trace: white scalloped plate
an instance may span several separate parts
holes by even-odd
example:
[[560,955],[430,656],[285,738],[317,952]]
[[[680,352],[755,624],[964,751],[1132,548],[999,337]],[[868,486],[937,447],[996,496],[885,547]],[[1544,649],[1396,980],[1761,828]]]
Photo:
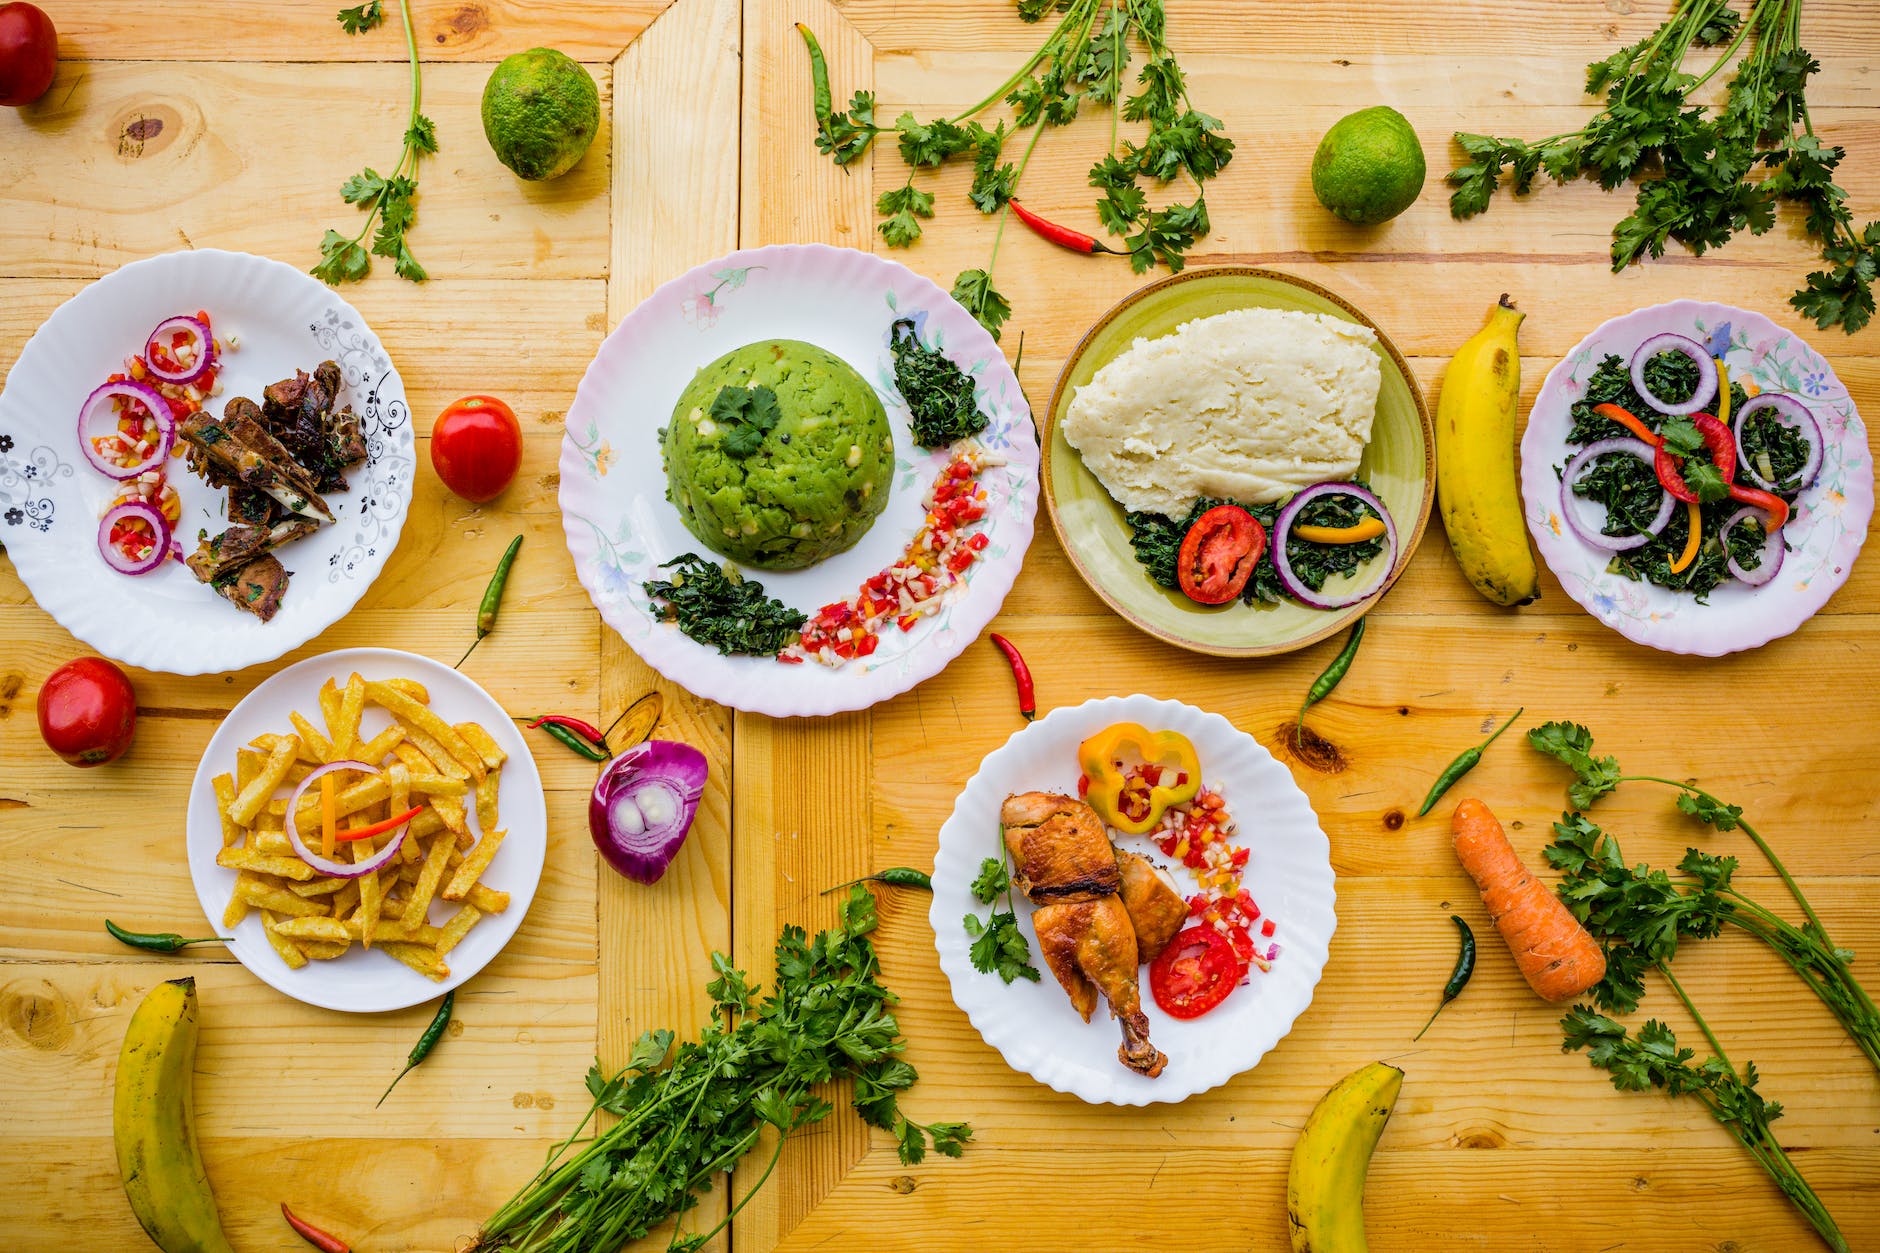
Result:
[[[1602,323],[1550,370],[1531,411],[1521,445],[1521,474],[1528,526],[1540,554],[1567,594],[1597,619],[1635,642],[1674,653],[1716,656],[1757,647],[1792,632],[1814,615],[1846,580],[1865,539],[1874,507],[1874,475],[1866,431],[1850,394],[1827,361],[1799,337],[1757,313],[1725,305],[1683,299],[1641,309]],[[1777,577],[1757,588],[1728,580],[1699,605],[1694,596],[1608,572],[1609,555],[1578,540],[1559,518],[1560,468],[1571,455],[1564,438],[1573,424],[1569,408],[1608,351],[1628,360],[1646,337],[1667,331],[1697,338],[1724,359],[1734,379],[1753,379],[1763,391],[1793,392],[1809,406],[1823,431],[1825,460],[1816,481],[1799,495],[1784,535],[1791,548]]]
[[[378,339],[352,305],[294,266],[248,254],[201,248],[136,261],[90,284],[57,309],[27,343],[0,393],[0,539],[38,604],[91,648],[130,665],[184,675],[230,671],[275,659],[310,639],[347,614],[377,576],[396,544],[408,509],[415,466],[413,434],[402,381]],[[293,576],[278,614],[267,624],[230,605],[175,561],[146,576],[127,577],[109,570],[95,548],[98,523],[116,485],[89,465],[80,453],[75,421],[84,398],[143,346],[145,336],[163,317],[199,309],[209,312],[219,337],[239,336],[240,349],[223,354],[223,395],[209,403],[214,411],[236,394],[258,399],[263,386],[330,358],[340,365],[345,383],[340,399],[359,413],[369,448],[367,465],[349,470],[350,489],[327,497],[338,520],[277,553]],[[224,493],[211,488],[175,458],[167,466],[184,508],[176,537],[187,552],[201,530],[224,530]]]
[[[234,938],[227,948],[254,976],[290,997],[325,1009],[362,1013],[386,1012],[430,1001],[463,984],[496,957],[518,929],[531,904],[546,860],[547,818],[541,781],[529,747],[508,713],[473,680],[429,658],[392,649],[358,648],[331,652],[303,660],[271,676],[234,707],[210,739],[194,775],[186,810],[186,854],[195,890],[211,927]],[[327,678],[342,686],[354,670],[367,679],[413,678],[427,686],[433,709],[449,723],[475,721],[486,728],[506,754],[498,795],[499,818],[507,835],[480,882],[511,895],[507,910],[481,918],[448,955],[449,977],[436,983],[385,954],[354,947],[339,958],[290,969],[267,941],[259,914],[253,912],[230,933],[219,928],[237,873],[215,862],[223,843],[212,778],[233,769],[237,749],[263,733],[291,733],[288,711],[297,709],[321,726],[317,692]],[[369,705],[362,716],[361,736],[368,738],[389,724],[389,714]],[[433,900],[429,921],[440,926],[458,907]],[[472,830],[482,834],[473,803],[465,814]]]
[[[743,710],[777,716],[822,715],[865,708],[937,674],[990,624],[1015,578],[1031,540],[1037,502],[1039,452],[1028,406],[1014,374],[990,335],[937,285],[896,262],[855,250],[808,243],[739,251],[668,281],[632,311],[605,340],[584,376],[568,415],[560,466],[560,507],[575,570],[606,622],[655,669],[695,694]],[[946,456],[912,445],[905,408],[893,384],[888,327],[898,317],[914,317],[923,340],[937,343],[979,382],[979,402],[992,421],[979,441],[1008,462],[981,475],[988,494],[985,556],[968,569],[962,594],[909,631],[887,630],[875,655],[837,669],[744,656],[722,656],[655,618],[640,587],[663,562],[690,551],[713,557],[687,530],[667,498],[658,437],[682,389],[700,368],[733,348],[762,339],[787,338],[813,342],[855,367],[877,390],[894,432],[897,467],[889,505],[856,547],[802,571],[747,571],[769,594],[806,613],[851,597],[869,577],[899,560],[925,514],[920,501]]]
[[[981,763],[940,832],[930,919],[942,968],[956,1001],[985,1040],[1016,1070],[1088,1102],[1136,1106],[1182,1100],[1220,1085],[1259,1064],[1311,1002],[1336,924],[1334,879],[1328,838],[1290,772],[1254,739],[1220,716],[1177,702],[1137,695],[1102,699],[1054,711],[1019,731]],[[972,968],[962,918],[969,911],[985,914],[968,889],[983,858],[999,854],[999,809],[1007,794],[1029,790],[1074,791],[1079,772],[1075,754],[1081,740],[1111,724],[1127,721],[1184,733],[1200,756],[1204,783],[1221,790],[1240,828],[1235,839],[1252,850],[1245,883],[1266,917],[1275,920],[1281,952],[1269,973],[1255,972],[1218,1007],[1194,1021],[1175,1020],[1155,1006],[1143,975],[1143,1008],[1150,1021],[1150,1038],[1170,1059],[1163,1073],[1152,1080],[1127,1070],[1116,1057],[1121,1032],[1102,1005],[1085,1025],[1039,957],[1028,903],[1015,896],[1021,926],[1043,975],[1040,983],[1002,981]],[[1148,841],[1124,837],[1120,846],[1166,862]],[[1184,892],[1194,890],[1185,871],[1175,868]]]

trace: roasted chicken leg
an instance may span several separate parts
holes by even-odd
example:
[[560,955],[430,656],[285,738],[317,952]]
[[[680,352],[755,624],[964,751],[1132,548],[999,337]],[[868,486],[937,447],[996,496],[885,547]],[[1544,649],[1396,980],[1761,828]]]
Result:
[[1189,915],[1188,905],[1166,874],[1140,855],[1118,851],[1117,861],[1121,877],[1120,897],[1136,933],[1139,959],[1143,963],[1153,962],[1184,925]]
[[1119,893],[1122,877],[1115,852],[1096,813],[1086,804],[1070,796],[1034,792],[1009,796],[1001,810],[1002,835],[1015,867],[1013,881],[1038,907],[1032,920],[1045,960],[1080,1014],[1088,1022],[1100,992],[1121,1024],[1123,1040],[1117,1054],[1123,1065],[1152,1078],[1160,1073],[1168,1059],[1151,1044],[1139,994],[1137,936]]

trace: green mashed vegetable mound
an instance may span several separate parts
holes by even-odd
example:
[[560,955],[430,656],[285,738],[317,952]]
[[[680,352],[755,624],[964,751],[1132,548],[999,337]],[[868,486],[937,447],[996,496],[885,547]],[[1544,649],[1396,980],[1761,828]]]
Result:
[[770,340],[744,345],[704,367],[681,394],[661,438],[668,497],[693,535],[718,554],[759,569],[801,569],[854,546],[887,505],[895,465],[891,430],[881,401],[860,373],[824,349],[796,340]]

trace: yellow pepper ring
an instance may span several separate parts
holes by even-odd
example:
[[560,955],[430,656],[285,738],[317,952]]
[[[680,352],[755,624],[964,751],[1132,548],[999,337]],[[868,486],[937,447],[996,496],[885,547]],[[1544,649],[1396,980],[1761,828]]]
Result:
[[[1200,788],[1200,764],[1195,748],[1185,735],[1171,731],[1151,732],[1136,722],[1111,725],[1082,742],[1078,751],[1079,766],[1087,782],[1086,800],[1105,823],[1127,834],[1143,835],[1157,828],[1167,808],[1193,800]],[[1135,818],[1123,812],[1122,799],[1137,767],[1151,764],[1176,773],[1181,782],[1155,784],[1149,788],[1145,814]]]
[[1372,515],[1351,526],[1342,528],[1308,525],[1295,525],[1289,534],[1295,538],[1315,543],[1339,545],[1361,543],[1384,535],[1386,529],[1382,519]]
[[[1681,573],[1692,564],[1700,548],[1702,536],[1702,517],[1700,505],[1687,501],[1688,523],[1688,532],[1685,546],[1679,556],[1669,564],[1670,573]],[[1720,357],[1715,360],[1719,377],[1719,395],[1717,420],[1728,427],[1731,408],[1731,395],[1728,368]]]

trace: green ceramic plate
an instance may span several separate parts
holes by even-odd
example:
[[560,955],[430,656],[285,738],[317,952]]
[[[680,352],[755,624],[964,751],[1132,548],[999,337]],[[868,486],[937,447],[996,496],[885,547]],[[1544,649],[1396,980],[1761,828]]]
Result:
[[[1088,585],[1121,616],[1153,636],[1195,652],[1232,657],[1270,656],[1315,643],[1363,616],[1404,569],[1424,534],[1434,493],[1434,437],[1425,403],[1399,351],[1369,318],[1326,289],[1290,275],[1254,268],[1224,267],[1186,271],[1138,290],[1114,307],[1082,338],[1057,382],[1044,433],[1043,485],[1049,514],[1063,547]],[[1204,607],[1154,584],[1134,557],[1122,508],[1108,494],[1061,435],[1060,423],[1074,391],[1136,340],[1169,334],[1186,321],[1252,306],[1319,313],[1368,326],[1377,332],[1382,379],[1372,438],[1359,468],[1392,513],[1401,543],[1394,569],[1376,597],[1342,611],[1321,611],[1297,605]]]

